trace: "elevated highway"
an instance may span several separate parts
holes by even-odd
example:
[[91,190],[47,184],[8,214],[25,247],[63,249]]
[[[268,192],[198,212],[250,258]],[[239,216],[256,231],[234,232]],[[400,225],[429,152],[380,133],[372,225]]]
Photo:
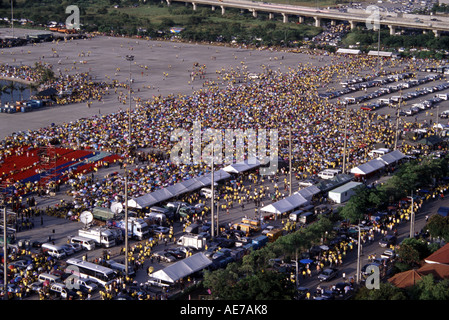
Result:
[[338,21],[346,21],[350,23],[351,28],[355,28],[358,24],[368,25],[374,27],[375,23],[383,26],[387,26],[390,30],[390,34],[395,34],[397,28],[410,28],[423,30],[423,32],[432,31],[437,37],[444,31],[449,31],[449,19],[445,17],[439,17],[437,21],[433,16],[423,15],[413,15],[407,14],[402,16],[397,14],[390,15],[379,12],[361,10],[348,12],[342,12],[336,9],[323,9],[265,2],[258,1],[238,0],[165,0],[169,6],[172,2],[182,2],[191,4],[196,11],[198,5],[206,5],[211,6],[213,10],[220,8],[223,15],[225,14],[227,8],[236,8],[250,11],[256,18],[258,12],[267,12],[271,20],[275,14],[282,15],[284,23],[288,22],[290,16],[297,18],[299,23],[303,23],[305,17],[311,17],[315,19],[315,26],[319,27],[323,19],[330,20],[333,25]]

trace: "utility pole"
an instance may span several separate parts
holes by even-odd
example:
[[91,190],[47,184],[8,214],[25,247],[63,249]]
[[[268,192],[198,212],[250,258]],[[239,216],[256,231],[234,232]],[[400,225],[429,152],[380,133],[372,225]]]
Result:
[[211,234],[212,240],[215,236],[215,225],[214,227],[215,222],[214,211],[215,211],[214,198],[214,143],[212,143],[212,147],[211,164]]
[[396,125],[395,139],[394,150],[398,149],[397,148],[398,139],[399,123],[401,105],[402,97],[402,91],[401,89],[400,94],[399,102],[397,110]]
[[292,143],[291,130],[291,126],[289,129],[289,194],[291,197],[292,193]]
[[8,301],[8,289],[7,285],[8,283],[8,279],[7,274],[8,276],[7,268],[8,264],[7,259],[8,255],[7,248],[8,247],[7,242],[7,216],[6,201],[4,202],[3,215],[3,248],[4,252],[3,257],[4,255],[4,260],[3,264],[4,268],[3,273],[4,271],[4,299]]

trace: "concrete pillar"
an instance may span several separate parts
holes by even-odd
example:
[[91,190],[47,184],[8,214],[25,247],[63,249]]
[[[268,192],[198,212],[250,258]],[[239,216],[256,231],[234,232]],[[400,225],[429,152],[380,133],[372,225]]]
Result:
[[171,4],[171,0],[166,0],[168,6],[172,5]]
[[317,17],[314,17],[315,21],[315,27],[320,27],[321,25],[321,18]]
[[349,21],[351,30],[355,29],[357,23],[354,21]]
[[212,6],[211,9],[213,11],[215,11],[215,6]]
[[298,21],[300,23],[304,23],[304,17],[303,16],[299,16]]
[[439,37],[441,32],[439,31],[441,30],[438,30],[434,29],[433,32],[435,36],[435,37]]
[[396,28],[392,25],[387,26],[389,27],[390,31],[390,35],[394,35],[396,30]]
[[192,2],[194,12],[195,10],[196,12],[197,7],[196,3],[194,3]]
[[331,26],[336,26],[336,20],[331,20]]
[[252,9],[252,14],[254,18],[257,18],[257,11],[254,9]]
[[268,16],[269,20],[272,20],[274,18],[274,14],[273,13],[269,13],[269,18]]
[[288,15],[284,13],[282,13],[283,19],[283,23],[287,23],[288,21]]
[[221,6],[221,14],[224,15],[225,13],[225,7],[223,6]]

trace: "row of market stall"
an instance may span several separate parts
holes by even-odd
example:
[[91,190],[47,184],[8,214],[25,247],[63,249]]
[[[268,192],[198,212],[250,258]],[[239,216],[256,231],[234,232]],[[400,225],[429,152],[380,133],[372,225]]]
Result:
[[[351,174],[341,174],[329,180],[324,180],[317,184],[306,187],[281,200],[261,208],[261,211],[277,215],[281,215],[292,211],[310,204],[315,196],[325,193],[332,197],[331,193],[346,193],[362,183],[352,181],[355,174],[360,175],[370,175],[384,167],[393,165],[405,157],[400,151],[394,151],[374,160],[373,164],[365,164],[353,169],[356,173],[351,170]],[[128,203],[129,207],[140,208],[145,208],[170,199],[183,194],[196,191],[204,187],[210,186],[212,182],[212,175],[208,174],[203,176],[190,179],[166,188],[158,190],[143,196],[131,199]],[[201,252],[190,257],[177,262],[153,273],[151,277],[167,283],[173,283],[208,267],[212,262]],[[214,172],[214,182],[216,183],[230,178],[232,174],[240,174],[260,167],[260,162],[256,159],[251,159],[230,165]]]

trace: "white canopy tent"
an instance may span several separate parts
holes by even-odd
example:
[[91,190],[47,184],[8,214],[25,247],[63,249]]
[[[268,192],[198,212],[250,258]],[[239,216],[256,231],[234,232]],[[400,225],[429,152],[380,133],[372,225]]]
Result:
[[201,252],[200,252],[170,265],[164,268],[153,273],[151,277],[170,283],[174,283],[179,280],[196,272],[202,270],[212,264],[212,261],[208,258]]
[[[211,173],[203,176],[192,178],[153,192],[146,194],[142,196],[133,198],[128,201],[128,206],[132,208],[142,209],[153,205],[170,199],[182,194],[195,191],[203,187],[211,186]],[[230,177],[230,174],[221,169],[214,172],[214,181],[215,183],[226,179]]]
[[357,167],[351,169],[351,173],[355,174],[356,175],[367,175],[375,172],[385,167],[385,165],[382,161],[378,159],[374,159]]
[[405,158],[405,156],[402,152],[398,150],[394,150],[394,151],[388,153],[378,158],[381,161],[386,165],[390,165],[395,163],[401,160],[401,159]]
[[229,165],[223,168],[224,171],[230,173],[241,173],[259,167],[261,164],[259,160],[255,158],[250,158],[252,159],[242,161],[234,164]]
[[313,185],[311,186],[309,186],[298,191],[296,192],[305,198],[306,200],[310,201],[314,195],[319,194],[321,191],[317,186]]
[[274,203],[261,208],[262,211],[277,214],[281,214],[295,209],[300,206],[308,203],[309,201],[303,196],[297,192],[296,192],[292,194],[292,195],[285,198]]
[[357,55],[361,53],[361,50],[357,49],[351,49],[339,48],[337,51],[337,53],[344,54],[353,54]]

